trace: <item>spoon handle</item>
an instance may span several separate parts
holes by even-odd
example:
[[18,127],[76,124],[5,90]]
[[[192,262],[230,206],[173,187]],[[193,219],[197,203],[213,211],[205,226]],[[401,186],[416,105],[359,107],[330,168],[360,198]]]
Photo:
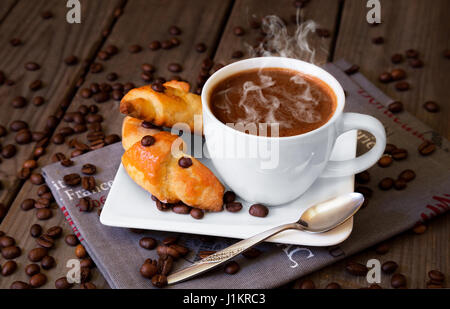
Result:
[[256,235],[248,239],[243,240],[225,249],[207,257],[201,260],[189,267],[169,276],[167,279],[169,285],[178,283],[186,280],[210,270],[228,261],[238,255],[260,243],[271,237],[276,235],[286,230],[293,229],[300,230],[304,228],[298,224],[294,223],[280,226],[271,229]]

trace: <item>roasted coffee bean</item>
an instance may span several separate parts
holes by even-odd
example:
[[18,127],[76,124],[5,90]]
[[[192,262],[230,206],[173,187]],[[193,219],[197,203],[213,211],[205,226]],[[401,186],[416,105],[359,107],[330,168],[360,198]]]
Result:
[[254,204],[256,205],[252,205],[249,210],[250,215],[257,217],[261,217],[261,218],[265,217],[269,214],[269,210],[266,206],[259,204]]
[[378,164],[379,166],[384,168],[389,167],[392,163],[393,162],[392,157],[385,155],[383,156],[379,159]]
[[383,288],[379,285],[374,283],[375,284],[371,284],[368,288],[369,289],[381,289]]
[[27,105],[27,101],[24,97],[20,96],[15,98],[14,98],[11,103],[14,108],[22,108],[26,106]]
[[196,51],[199,53],[203,53],[207,50],[207,46],[203,43],[200,43],[196,44]]
[[44,234],[40,236],[40,237],[36,239],[36,243],[40,246],[44,248],[49,249],[53,248],[54,244],[55,244],[53,239],[49,236],[45,234]]
[[91,89],[87,88],[82,88],[84,89],[81,89],[80,93],[81,97],[87,99],[92,97],[92,93]]
[[379,77],[379,81],[383,83],[387,83],[391,82],[393,78],[392,79],[392,75],[389,72],[386,72],[382,73]]
[[55,282],[55,288],[58,289],[62,290],[69,289],[73,287],[73,284],[68,282],[67,278],[65,277],[64,277],[57,279]]
[[406,182],[409,182],[415,179],[416,177],[416,175],[414,171],[408,169],[408,170],[403,171],[399,176],[399,180],[400,179]]
[[141,145],[145,147],[149,147],[154,145],[156,143],[156,139],[152,136],[147,135],[149,136],[144,136],[141,141]]
[[99,103],[103,103],[108,101],[109,99],[110,101],[110,97],[109,93],[105,92],[100,92],[96,94],[93,97],[95,101],[95,102]]
[[21,209],[25,211],[28,211],[34,208],[35,204],[35,200],[33,199],[27,199],[23,201],[21,205]]
[[40,266],[36,264],[30,264],[25,267],[25,272],[27,276],[31,277],[39,273],[40,273]]
[[389,177],[383,179],[379,182],[378,186],[380,189],[386,191],[392,189],[394,185],[395,180]]
[[30,177],[31,173],[31,170],[28,168],[23,168],[19,171],[18,176],[18,178],[22,180],[26,180]]
[[394,54],[391,58],[392,63],[397,64],[402,63],[404,59],[403,55],[401,54]]
[[39,237],[42,233],[42,228],[39,224],[35,224],[30,227],[30,235],[35,238]]
[[[33,155],[36,159],[39,158],[45,154],[45,150],[41,145],[40,147],[36,147],[34,151],[33,150]],[[45,142],[45,139],[44,140]]]
[[172,249],[176,250],[179,254],[179,255],[183,257],[187,255],[189,253],[189,249],[181,245],[177,244],[173,244],[169,246]]
[[427,226],[423,224],[419,224],[417,225],[413,228],[413,232],[418,235],[424,234],[426,232],[427,228]]
[[157,70],[156,69],[153,65],[146,63],[141,66],[141,67],[144,72],[153,73]]
[[44,270],[48,270],[54,268],[56,265],[56,260],[51,256],[45,256],[42,260],[41,262],[41,266]]
[[366,266],[362,264],[353,262],[349,262],[345,267],[346,271],[352,275],[357,276],[366,276],[368,270]]
[[22,145],[28,144],[32,142],[33,138],[32,139],[32,134],[28,129],[24,129],[24,130],[19,131],[15,137],[15,140],[17,144]]
[[24,162],[23,167],[23,168],[27,168],[31,170],[36,169],[38,166],[37,162],[35,161],[37,160],[28,160]]
[[174,261],[172,257],[170,256],[166,256],[168,257],[160,257],[157,264],[157,272],[165,276],[169,275],[173,268]]
[[245,34],[245,30],[242,27],[238,26],[233,29],[233,33],[237,36],[243,36]]
[[14,246],[15,244],[15,239],[9,236],[3,236],[1,237],[0,238],[0,247],[4,248],[7,247]]
[[178,259],[180,256],[180,252],[173,247],[172,247],[173,245],[170,246],[160,245],[157,248],[157,252],[160,257],[163,257],[170,256],[175,259]]
[[385,41],[383,37],[379,36],[380,37],[376,37],[372,39],[372,42],[377,45],[383,44]]
[[37,173],[32,173],[30,177],[30,182],[35,185],[41,185],[45,183],[45,179],[44,178],[41,174]]
[[429,141],[425,141],[420,145],[418,149],[419,153],[423,156],[428,156],[435,152],[436,148],[435,144]]
[[10,130],[14,132],[18,132],[22,130],[30,128],[26,122],[20,120],[16,120],[16,121],[11,122],[10,127],[9,125]]
[[92,176],[86,176],[82,178],[82,188],[87,191],[93,191],[96,187],[96,181],[94,177]]
[[386,254],[389,250],[389,246],[385,243],[382,243],[378,245],[375,249],[376,253],[382,255]]
[[409,61],[409,65],[413,68],[422,68],[424,66],[424,62],[422,60],[418,59],[410,59]]
[[118,47],[114,45],[110,45],[105,48],[105,52],[109,54],[111,56],[112,56],[116,55],[119,51]]
[[7,135],[7,130],[4,126],[0,125],[0,137],[3,137]]
[[162,93],[164,93],[166,89],[165,86],[160,83],[156,82],[152,84],[152,89],[157,92]]
[[110,72],[112,73],[108,73],[106,77],[107,80],[111,82],[116,81],[118,78],[118,74],[114,72]]
[[157,244],[157,242],[154,238],[148,237],[144,237],[139,241],[139,245],[143,248],[148,250],[152,250],[156,248]]
[[37,96],[32,99],[32,104],[36,106],[40,106],[44,104],[45,103],[45,99],[44,98],[40,96]]
[[58,226],[54,226],[54,227],[49,228],[46,233],[49,236],[53,239],[57,239],[60,238],[63,232],[63,230],[62,228]]
[[47,208],[42,208],[44,209],[38,209],[36,212],[36,216],[39,220],[44,221],[49,219],[52,218],[53,214],[51,210]]
[[193,162],[191,158],[183,157],[179,159],[178,164],[180,167],[186,169],[192,166],[193,164]]
[[54,16],[52,12],[47,10],[48,11],[45,11],[41,13],[41,17],[46,20],[53,18],[53,16]]
[[348,75],[352,75],[358,72],[359,72],[360,67],[357,65],[352,65],[349,69],[345,70],[345,73]]
[[90,175],[89,176],[96,174],[97,170],[96,166],[92,164],[87,164],[83,165],[81,172],[86,175]]
[[194,219],[199,220],[203,219],[204,215],[204,211],[200,209],[194,208],[190,211],[190,214]]
[[161,47],[161,43],[158,41],[154,41],[150,43],[149,48],[153,51],[159,50]]
[[167,284],[167,278],[166,276],[157,274],[158,275],[153,276],[152,281],[152,285],[158,288],[162,288],[166,286]]
[[404,149],[396,149],[392,151],[391,155],[393,159],[397,161],[404,160],[408,157],[408,151]]
[[43,86],[43,84],[41,80],[36,80],[34,81],[29,85],[29,89],[33,91],[36,91],[42,88]]
[[70,66],[78,64],[78,58],[76,56],[72,55],[68,56],[68,57],[64,59],[65,64]]
[[245,258],[252,259],[258,258],[262,253],[261,251],[255,248],[250,248],[252,249],[249,249],[242,254]]
[[27,283],[20,281],[16,281],[11,284],[10,289],[16,290],[20,290],[31,289],[31,286]]
[[39,198],[35,203],[35,208],[38,209],[49,208],[51,203],[52,202],[48,199],[44,198]]
[[44,141],[47,137],[46,138],[47,134],[48,133],[42,132],[34,132],[32,133],[33,141],[38,142]]
[[230,203],[234,202],[236,198],[236,194],[235,193],[231,191],[227,191],[224,195],[223,200],[224,204]]
[[8,246],[10,247],[5,247],[1,248],[1,253],[4,259],[11,260],[15,259],[21,255],[21,249],[17,246]]
[[90,67],[90,71],[91,73],[96,74],[101,73],[103,70],[103,65],[100,63],[93,63]]
[[134,44],[135,45],[131,45],[129,48],[129,52],[133,54],[134,54],[138,53],[142,51],[142,47],[140,45]]
[[59,121],[57,117],[53,115],[51,116],[49,116],[47,120],[47,124],[46,125],[48,129],[55,129],[59,123]]
[[177,204],[172,207],[172,211],[177,214],[186,215],[190,213],[191,209],[189,206],[185,205],[180,203],[181,204]]
[[436,113],[440,111],[440,107],[436,102],[432,101],[427,101],[423,106],[428,112],[432,113]]
[[236,262],[235,261],[231,261],[226,264],[224,269],[225,273],[230,274],[228,275],[233,275],[240,271],[240,265]]
[[337,284],[339,283],[331,282],[333,283],[329,283],[325,288],[326,289],[342,289],[341,285]]
[[40,65],[34,62],[27,62],[25,65],[25,69],[29,71],[36,71],[40,69]]
[[75,174],[70,174],[63,177],[63,180],[66,185],[70,187],[75,187],[81,184],[81,178],[79,174],[77,174],[73,173]]
[[181,65],[177,63],[171,63],[168,65],[168,69],[170,72],[177,73],[182,72],[183,69]]
[[65,167],[69,167],[74,165],[74,162],[72,160],[68,159],[65,159],[61,161],[61,165]]
[[13,145],[10,144],[10,145],[3,146],[3,148],[1,150],[2,157],[6,159],[9,159],[15,156],[17,152],[17,148]]
[[441,283],[445,281],[445,276],[441,271],[437,270],[432,270],[428,272],[428,275],[430,279],[436,282],[441,282]]
[[388,108],[390,112],[395,114],[398,113],[402,112],[404,110],[403,103],[399,101],[392,102],[394,103],[389,104]]
[[84,246],[80,244],[78,245],[77,246],[75,250],[75,254],[79,259],[83,259],[87,257],[87,252],[84,247]]
[[177,243],[178,239],[178,237],[176,236],[168,236],[170,237],[166,237],[163,241],[163,244],[167,246],[173,245],[173,244]]
[[243,57],[244,55],[244,53],[242,51],[238,50],[236,52],[235,50],[232,54],[232,58],[235,59],[239,59]]
[[170,27],[169,30],[169,34],[174,35],[181,35],[182,32],[180,28],[174,25]]
[[396,262],[392,261],[388,261],[384,263],[383,263],[381,268],[383,272],[383,273],[387,274],[391,274],[395,272],[397,270],[398,266],[398,264]]
[[89,142],[93,142],[99,140],[99,139],[103,139],[105,138],[105,134],[103,132],[99,131],[94,131],[96,132],[90,132],[87,136],[87,138]]
[[47,278],[45,274],[40,273],[35,275],[30,278],[30,284],[33,288],[37,288],[41,287],[47,283]]
[[56,145],[59,145],[64,144],[65,140],[65,136],[63,134],[57,133],[59,134],[55,134],[52,138],[52,142]]
[[391,71],[391,76],[394,81],[399,81],[405,79],[407,76],[406,72],[402,69],[395,69]]
[[121,140],[120,136],[119,136],[115,134],[111,134],[113,135],[109,135],[105,137],[105,143],[108,145],[110,145],[120,142]]
[[404,190],[407,186],[407,185],[406,181],[402,180],[403,179],[399,179],[395,181],[394,186],[396,190]]
[[122,99],[124,95],[122,91],[116,90],[113,91],[111,97],[112,95],[113,100],[117,101],[121,101],[121,99]]
[[406,287],[407,283],[406,277],[404,275],[400,274],[394,274],[391,279],[391,285],[392,287],[397,289],[398,288],[402,288]]
[[403,82],[399,82],[395,84],[395,88],[399,91],[406,91],[410,89],[410,84],[408,82],[402,81]]
[[79,210],[82,212],[91,212],[94,208],[94,203],[92,199],[88,197],[83,197],[85,198],[80,199],[79,206]]
[[158,270],[156,261],[146,261],[142,266],[140,269],[140,274],[145,278],[150,279],[157,274]]
[[370,182],[370,175],[368,171],[365,171],[358,174],[356,174],[355,179],[357,183],[362,184],[366,184]]
[[95,264],[92,259],[88,257],[89,258],[82,259],[80,262],[80,266],[83,268],[89,268],[91,269],[95,267]]
[[413,49],[410,49],[406,51],[406,57],[409,58],[417,58],[419,57],[419,53],[418,51]]
[[170,41],[173,47],[176,47],[180,45],[181,43],[179,39],[174,37],[175,38],[171,38]]
[[315,284],[312,280],[306,279],[308,280],[297,280],[294,285],[294,289],[304,289],[308,290],[310,289],[314,289],[316,288]]
[[6,277],[12,275],[17,269],[17,263],[14,261],[6,261],[1,268],[1,272],[2,276]]
[[77,246],[79,244],[79,240],[78,239],[75,235],[71,234],[70,234],[65,237],[65,243],[70,246],[73,247]]
[[231,203],[227,203],[225,207],[228,212],[230,212],[235,213],[241,211],[243,207],[241,203],[237,202],[233,202]]
[[22,45],[23,41],[18,38],[14,38],[10,40],[10,44],[14,47],[16,47]]

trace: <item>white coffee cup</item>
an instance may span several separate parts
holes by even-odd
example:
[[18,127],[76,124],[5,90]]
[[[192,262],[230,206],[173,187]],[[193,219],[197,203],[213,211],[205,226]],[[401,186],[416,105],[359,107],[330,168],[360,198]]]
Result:
[[[203,106],[203,120],[206,145],[210,157],[222,180],[238,195],[245,200],[252,203],[261,203],[269,206],[280,205],[293,201],[303,194],[320,177],[340,177],[353,175],[366,170],[376,163],[383,154],[386,144],[386,134],[383,125],[375,118],[367,115],[352,113],[343,113],[345,102],[345,94],[339,82],[330,74],[316,65],[294,59],[278,57],[261,57],[236,62],[221,69],[211,76],[203,88],[202,98]],[[211,110],[209,101],[212,91],[216,85],[225,79],[237,73],[256,68],[284,68],[300,72],[317,78],[329,85],[336,95],[337,101],[336,111],[329,121],[321,127],[313,131],[298,136],[274,138],[246,134],[224,124],[215,117]],[[337,138],[344,133],[352,130],[363,130],[371,133],[376,139],[376,144],[371,150],[359,157],[345,161],[330,161],[330,157]],[[255,145],[262,149],[269,144],[279,149],[277,166],[270,168],[264,167],[267,163],[267,157],[261,156],[249,156],[245,150],[245,156],[224,156],[222,151],[228,149],[233,143],[245,148],[249,145]]]

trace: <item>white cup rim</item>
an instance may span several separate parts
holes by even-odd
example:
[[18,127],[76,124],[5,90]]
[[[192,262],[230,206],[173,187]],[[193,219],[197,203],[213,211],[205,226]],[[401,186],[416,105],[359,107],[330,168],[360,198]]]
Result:
[[[286,141],[304,138],[318,133],[326,129],[330,126],[334,124],[337,119],[342,115],[345,104],[345,94],[343,89],[339,82],[329,73],[323,69],[313,64],[296,59],[281,57],[258,57],[239,61],[228,65],[215,72],[204,85],[202,93],[202,104],[204,113],[207,115],[220,126],[227,130],[230,130],[237,134],[243,135],[249,138],[260,139],[277,139],[281,141]],[[337,102],[335,112],[328,122],[315,130],[299,135],[283,137],[269,137],[247,134],[230,127],[220,121],[211,111],[209,102],[210,92],[216,84],[228,77],[240,71],[246,71],[256,67],[279,68],[287,68],[308,75],[318,78],[329,86],[335,94]]]

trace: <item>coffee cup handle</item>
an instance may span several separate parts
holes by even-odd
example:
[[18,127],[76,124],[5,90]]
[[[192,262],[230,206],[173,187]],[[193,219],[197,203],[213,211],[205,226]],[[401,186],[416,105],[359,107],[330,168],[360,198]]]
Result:
[[386,146],[386,134],[385,129],[381,122],[374,117],[366,115],[353,113],[344,113],[338,127],[338,136],[339,136],[349,131],[356,130],[363,130],[372,134],[376,139],[376,143],[374,147],[365,154],[354,159],[342,161],[329,161],[321,177],[325,178],[350,176],[359,173],[368,169],[376,163],[383,154]]

